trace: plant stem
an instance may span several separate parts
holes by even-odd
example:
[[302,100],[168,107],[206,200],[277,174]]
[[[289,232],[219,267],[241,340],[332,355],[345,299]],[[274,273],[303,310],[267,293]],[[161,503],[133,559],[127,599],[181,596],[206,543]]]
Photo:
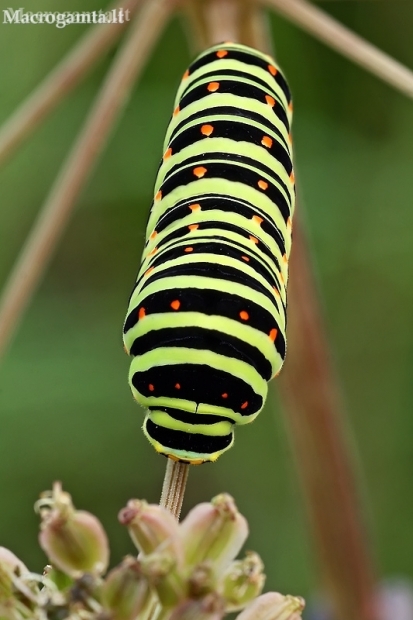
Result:
[[190,465],[182,462],[176,462],[168,458],[161,496],[160,505],[168,509],[178,520],[180,515],[188,476]]
[[[122,23],[112,23],[97,25],[89,29],[83,37],[69,52],[52,71],[4,123],[0,130],[0,166],[3,165],[21,143],[28,136],[71,90],[76,87],[94,65],[113,44],[127,26],[129,22]],[[122,8],[129,10],[131,15],[135,13],[143,0],[121,0],[112,5],[108,10]]]
[[342,55],[365,69],[408,97],[413,99],[413,71],[397,61],[341,24],[318,7],[304,0],[256,0],[272,9],[317,38]]
[[286,409],[286,418],[309,511],[310,520],[327,587],[337,620],[373,620],[377,618],[374,606],[374,573],[369,555],[368,542],[360,509],[360,504],[355,482],[352,459],[343,422],[338,383],[331,362],[331,357],[325,333],[311,262],[303,230],[296,216],[294,227],[294,237],[290,265],[291,272],[288,295],[288,353],[285,367],[276,382],[280,388],[282,401]]
[[[342,427],[339,422],[338,385],[331,368],[328,344],[325,339],[310,258],[306,248],[305,235],[296,216],[289,288],[288,323],[288,353],[286,367],[274,385],[280,387],[298,467],[302,480],[318,551],[326,578],[327,591],[333,602],[337,620],[375,620],[373,573],[356,491],[351,460]],[[222,3],[220,16],[216,4],[208,19],[210,44],[217,43],[222,35],[222,24],[217,29],[214,24],[224,22],[229,32],[234,31],[234,23],[228,25]],[[262,28],[250,30],[249,41],[256,48],[265,51],[271,48],[263,22],[256,21]],[[242,37],[233,39],[245,43],[245,30]]]
[[[332,367],[329,346],[325,336],[324,324],[305,233],[297,212],[295,216],[293,244],[290,265],[291,274],[288,293],[288,352],[286,366],[274,386],[279,387],[304,492],[326,585],[338,620],[375,620],[375,578],[356,485],[353,464],[342,417],[339,395],[339,383]],[[256,48],[262,47],[264,31],[256,41]]]
[[[184,6],[188,25],[188,35],[190,46],[198,52],[202,51],[205,47],[224,41],[241,41],[247,45],[253,45],[253,40],[256,40],[267,27],[267,22],[260,6],[247,0],[209,0],[205,2],[192,1],[188,0]],[[265,51],[271,53],[271,42],[268,31],[264,39],[270,46]]]
[[125,42],[117,55],[84,125],[66,161],[63,165],[44,205],[34,225],[6,284],[0,303],[0,357],[13,334],[22,315],[37,287],[71,213],[78,197],[124,106],[133,84],[144,67],[150,53],[153,48],[166,21],[174,7],[174,2],[170,0],[147,0],[131,28]]
[[[168,458],[165,473],[160,501],[160,505],[170,511],[178,521],[183,502],[190,465],[182,462],[176,462]],[[163,610],[156,600],[153,600],[147,616],[148,620],[160,620],[167,617],[169,612]]]

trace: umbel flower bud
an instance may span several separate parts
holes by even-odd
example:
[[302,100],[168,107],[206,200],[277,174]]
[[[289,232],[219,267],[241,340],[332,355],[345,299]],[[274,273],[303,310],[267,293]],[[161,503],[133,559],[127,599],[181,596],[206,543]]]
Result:
[[10,551],[6,548],[0,546],[0,611],[3,605],[13,594],[13,582],[17,574],[21,572],[28,572],[24,564]]
[[227,602],[226,611],[235,611],[244,608],[246,604],[253,600],[261,593],[265,580],[265,576],[263,573],[264,566],[258,554],[249,551],[244,559],[235,561],[230,565],[223,576],[222,585],[222,592]]
[[30,572],[25,565],[15,554],[8,549],[0,546],[0,565],[9,569],[15,574],[20,575]]
[[158,596],[161,603],[164,608],[171,608],[177,605],[180,601],[184,599],[186,592],[186,582],[183,572],[177,565],[176,559],[171,551],[166,549],[162,549],[163,545],[160,545],[159,550],[139,558],[141,569],[147,578],[150,584],[155,587]]
[[0,547],[0,618],[3,620],[13,620],[31,617],[36,606],[39,592],[38,585],[32,581],[32,577],[24,563],[7,548]]
[[[121,510],[118,516],[120,523],[126,526],[133,541],[139,551],[148,554],[155,550],[162,543],[167,540],[173,542],[177,537],[179,529],[178,523],[171,513],[161,506],[155,505],[149,505],[146,501],[133,499],[129,501],[126,507]],[[176,547],[175,551],[179,551]]]
[[278,593],[271,592],[262,595],[257,598],[245,609],[238,615],[236,620],[301,620],[301,612],[304,608],[305,604],[303,599],[299,597],[285,596]]
[[224,617],[225,601],[216,593],[211,593],[199,600],[187,600],[180,604],[173,612],[169,620],[220,620]]
[[111,620],[134,620],[146,605],[150,596],[150,590],[147,582],[142,576],[138,562],[135,558],[127,556],[119,566],[110,571],[102,587],[101,594],[102,603],[105,610],[109,612]]
[[227,494],[220,494],[209,503],[202,503],[191,510],[180,525],[180,533],[184,548],[186,564],[193,565],[209,560],[213,564],[215,576],[219,577],[239,552],[248,535],[248,525],[246,519],[239,513],[232,497]]
[[179,524],[170,512],[160,506],[147,504],[147,502],[138,500],[131,500],[119,514],[119,521],[127,527],[132,539],[136,546],[141,552],[139,559],[141,570],[151,585],[155,588],[161,604],[166,608],[170,608],[174,606],[185,597],[186,584],[184,574],[183,549],[179,535]]
[[101,574],[106,570],[109,559],[109,549],[106,534],[99,520],[93,515],[87,512],[75,510],[70,495],[62,491],[60,483],[55,483],[52,492],[48,492],[37,502],[36,507],[41,517],[41,530],[39,536],[40,545],[52,564],[75,579],[83,573],[87,572],[97,575]]

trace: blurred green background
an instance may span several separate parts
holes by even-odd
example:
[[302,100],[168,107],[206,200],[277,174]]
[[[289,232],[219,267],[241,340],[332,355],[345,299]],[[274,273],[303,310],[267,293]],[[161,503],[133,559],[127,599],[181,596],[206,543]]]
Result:
[[[121,330],[129,293],[138,268],[145,223],[163,139],[180,76],[191,58],[181,21],[177,17],[168,25],[78,206],[49,269],[0,368],[0,544],[8,546],[36,571],[46,562],[37,545],[37,519],[31,508],[39,493],[59,478],[79,506],[96,512],[110,534],[113,563],[133,549],[126,533],[117,522],[117,512],[131,496],[158,502],[166,461],[155,453],[141,433],[142,412],[132,399],[127,382],[129,360],[122,351]],[[365,513],[381,575],[413,575],[413,283],[413,103],[273,14],[271,24],[277,57],[287,76],[295,99],[294,137],[299,182],[331,345],[341,380]],[[237,429],[235,447],[215,464],[191,469],[184,510],[225,490],[233,494],[252,529],[247,547],[261,553],[268,573],[267,588],[309,596],[318,587],[315,557],[282,413],[273,391],[265,410],[251,426]],[[113,50],[0,171],[0,284],[5,280],[68,149],[78,131],[114,54]],[[5,120],[83,33],[86,27],[21,26],[0,24],[0,121]],[[402,1],[347,1],[318,3],[329,13],[408,66],[413,67],[413,3]],[[69,0],[62,6],[55,0],[29,0],[25,10],[96,10],[103,7],[99,0]],[[10,6],[9,0],[0,0],[1,10]]]

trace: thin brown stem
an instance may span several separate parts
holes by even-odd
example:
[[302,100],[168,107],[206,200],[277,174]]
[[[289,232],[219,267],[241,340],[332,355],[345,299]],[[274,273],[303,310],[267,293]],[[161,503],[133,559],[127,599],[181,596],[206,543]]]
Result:
[[118,53],[88,117],[72,149],[57,178],[6,284],[0,304],[0,356],[10,340],[41,278],[55,248],[77,199],[125,104],[132,86],[147,60],[167,19],[174,7],[174,3],[169,0],[148,0],[129,31],[127,39]]
[[163,485],[160,502],[160,505],[168,509],[178,520],[180,515],[188,476],[190,465],[182,462],[176,462],[168,458]]
[[[188,32],[191,47],[198,52],[211,45],[225,41],[242,41],[247,45],[253,45],[253,40],[260,37],[265,29],[266,33],[262,41],[270,44],[267,28],[267,23],[261,7],[247,0],[207,0],[201,1],[187,0],[184,6],[189,25]],[[271,47],[264,51],[270,53]]]
[[364,68],[410,98],[413,98],[413,71],[394,59],[341,24],[318,7],[304,0],[256,0],[282,15],[293,23],[311,34],[345,57]]
[[[127,26],[129,22],[125,20],[124,23],[112,23],[97,25],[91,28],[63,59],[6,121],[0,129],[0,166],[3,165],[21,143],[42,121],[67,94],[76,87],[94,65],[113,44]],[[121,8],[133,15],[141,4],[143,0],[120,0],[109,7],[108,10]]]
[[[185,463],[174,461],[168,457],[160,500],[160,505],[170,511],[177,520],[179,520],[186,488],[190,465]],[[157,620],[161,617],[162,611],[161,606],[154,599],[148,615],[148,620]]]
[[[289,320],[287,365],[276,384],[280,387],[293,446],[307,501],[318,552],[337,620],[375,620],[373,573],[355,485],[351,459],[339,415],[338,383],[331,369],[329,349],[324,333],[320,308],[303,230],[296,221],[294,228],[294,239],[291,266],[291,280],[289,288]],[[251,29],[249,42],[255,47],[264,51],[270,48],[263,26],[259,29]],[[217,16],[211,11],[209,20],[210,44],[220,40],[221,30],[214,27]],[[239,40],[244,43],[245,32]],[[222,12],[219,19],[225,20]]]
[[[342,417],[338,380],[332,368],[331,356],[323,325],[323,320],[304,229],[296,213],[290,269],[291,273],[288,294],[288,353],[286,366],[274,386],[279,387],[299,471],[322,570],[325,576],[326,589],[331,599],[337,620],[376,620],[374,573],[356,485],[353,464]],[[256,42],[258,49],[262,43],[262,35]]]
[[209,0],[206,6],[206,28],[210,45],[224,41],[235,41],[239,40],[239,32],[240,26],[239,21],[240,13],[239,9],[240,3],[236,0]]
[[311,524],[327,587],[338,620],[372,620],[376,618],[374,606],[374,581],[365,528],[360,512],[360,503],[355,483],[351,456],[344,427],[337,379],[333,370],[309,254],[303,230],[296,218],[294,226],[294,237],[290,265],[288,329],[288,353],[285,367],[276,383],[280,389],[283,403],[286,409],[286,418],[309,511]]

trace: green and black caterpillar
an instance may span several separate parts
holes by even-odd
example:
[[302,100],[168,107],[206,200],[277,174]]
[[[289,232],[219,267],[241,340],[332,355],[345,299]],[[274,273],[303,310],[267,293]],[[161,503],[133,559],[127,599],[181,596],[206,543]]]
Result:
[[270,379],[279,373],[285,356],[286,291],[295,195],[290,128],[292,108],[290,91],[284,78],[272,58],[243,45],[226,43],[208,49],[196,59],[185,73],[177,93],[174,112],[166,133],[163,158],[158,171],[140,270],[130,300],[124,328],[125,349],[132,357],[129,379],[134,398],[148,411],[142,429],[157,451],[173,459],[196,464],[215,460],[233,445],[233,424],[247,424],[256,417],[264,405]]

